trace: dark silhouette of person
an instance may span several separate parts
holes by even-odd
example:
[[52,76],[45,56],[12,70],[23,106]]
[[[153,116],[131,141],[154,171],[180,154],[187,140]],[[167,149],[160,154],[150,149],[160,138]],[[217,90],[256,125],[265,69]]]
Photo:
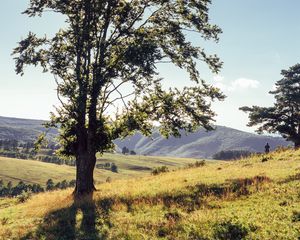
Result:
[[270,147],[268,143],[265,145],[265,152],[267,155],[270,151]]

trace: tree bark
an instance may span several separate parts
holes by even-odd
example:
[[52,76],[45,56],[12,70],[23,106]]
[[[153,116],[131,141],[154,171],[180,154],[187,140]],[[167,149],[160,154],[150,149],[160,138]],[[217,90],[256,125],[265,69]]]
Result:
[[78,198],[88,195],[92,193],[96,190],[94,185],[94,181],[93,174],[96,161],[96,157],[95,154],[85,151],[83,152],[79,152],[77,157],[76,158],[76,186],[74,192],[75,197]]
[[96,162],[96,150],[90,147],[94,145],[89,141],[89,135],[86,128],[84,127],[85,121],[81,121],[83,122],[82,126],[78,125],[77,145],[78,143],[76,154],[76,186],[74,191],[74,195],[77,199],[91,194],[95,190],[93,174]]

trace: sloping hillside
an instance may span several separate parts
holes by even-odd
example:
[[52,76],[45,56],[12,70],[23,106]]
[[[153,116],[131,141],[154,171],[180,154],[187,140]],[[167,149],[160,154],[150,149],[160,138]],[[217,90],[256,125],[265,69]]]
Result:
[[[0,115],[0,139],[12,139],[20,141],[35,141],[37,137],[40,133],[46,131],[42,124],[46,121],[41,120],[21,119],[17,118],[1,117]],[[53,129],[48,133],[48,137],[53,138],[57,133],[58,132],[54,129]]]
[[214,240],[263,239],[295,240],[300,238],[300,151],[290,151],[272,153],[267,156],[263,155],[232,162],[221,162],[211,163],[201,167],[195,167],[143,178],[113,181],[98,186],[99,191],[95,193],[93,198],[87,198],[80,201],[74,202],[70,195],[72,189],[61,191],[39,194],[24,203],[17,203],[15,199],[10,200],[4,199],[0,201],[0,239],[90,239],[147,239],[151,240],[158,239],[182,240],[189,239]]
[[[76,171],[75,167],[64,165],[60,165],[29,160],[24,160],[0,157],[0,177],[6,185],[9,180],[15,185],[20,181],[30,184],[39,184],[44,186],[47,180],[51,178],[55,182],[66,180],[69,181],[75,179],[75,175]],[[104,156],[98,157],[97,164],[114,163],[118,168],[118,173],[112,172],[111,170],[99,169],[95,169],[94,174],[96,183],[105,182],[109,176],[112,180],[118,179],[122,179],[135,176],[142,176],[149,175],[154,168],[162,166],[166,166],[171,170],[185,166],[196,161],[195,159],[187,158],[173,158],[161,157],[139,156],[125,156],[117,154],[105,154]]]
[[230,128],[221,126],[217,126],[216,130],[208,132],[202,129],[194,133],[191,133],[187,135],[182,131],[182,138],[177,138],[171,137],[168,139],[163,138],[156,130],[151,137],[145,137],[139,133],[136,134],[123,140],[119,140],[115,141],[119,148],[119,151],[125,146],[131,150],[133,150],[140,154],[184,157],[207,158],[211,158],[216,152],[227,150],[247,150],[253,152],[263,152],[267,141],[270,145],[272,150],[279,146],[286,146],[290,144],[280,137],[263,136],[245,132]]

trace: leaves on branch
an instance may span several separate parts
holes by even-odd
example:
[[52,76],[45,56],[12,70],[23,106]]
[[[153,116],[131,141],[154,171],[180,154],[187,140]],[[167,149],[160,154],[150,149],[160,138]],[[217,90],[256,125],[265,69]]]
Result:
[[[53,38],[39,37],[30,32],[26,39],[22,40],[13,52],[16,63],[16,72],[23,75],[26,65],[41,66],[44,72],[49,71],[54,75],[57,86],[57,95],[61,104],[55,108],[50,126],[60,126],[60,136],[61,152],[65,155],[76,155],[79,148],[92,152],[102,152],[112,147],[112,140],[130,134],[137,130],[149,135],[155,123],[160,122],[160,132],[167,137],[171,135],[180,136],[180,129],[192,131],[201,126],[208,130],[212,129],[211,123],[215,114],[211,109],[211,100],[224,100],[224,95],[217,89],[206,84],[201,78],[196,63],[198,59],[205,62],[213,72],[217,73],[223,64],[217,56],[207,54],[203,48],[191,42],[187,37],[187,32],[192,32],[205,40],[218,41],[221,29],[209,22],[208,12],[209,0],[106,0],[30,0],[29,7],[24,13],[32,17],[39,16],[48,11],[63,15],[66,20],[66,26],[58,31]],[[163,62],[167,62],[187,71],[194,87],[186,87],[181,90],[175,88],[163,89],[157,68]]]
[[271,133],[279,133],[288,140],[293,141],[297,146],[300,142],[300,64],[296,64],[288,70],[282,70],[283,78],[275,83],[276,89],[269,93],[274,95],[276,101],[272,107],[261,107],[257,106],[247,107],[241,107],[240,110],[249,113],[249,121],[248,126],[258,126],[257,132],[261,133],[265,131]]

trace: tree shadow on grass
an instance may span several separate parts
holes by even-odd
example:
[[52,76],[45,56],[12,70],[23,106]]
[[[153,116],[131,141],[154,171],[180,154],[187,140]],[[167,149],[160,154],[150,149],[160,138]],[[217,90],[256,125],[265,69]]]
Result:
[[108,205],[101,202],[96,204],[91,195],[80,201],[76,201],[69,207],[61,209],[51,212],[44,217],[43,222],[39,225],[35,231],[29,233],[20,240],[50,239],[51,240],[74,240],[72,239],[81,240],[103,240],[107,239],[107,230],[111,225],[109,218],[109,212]]

